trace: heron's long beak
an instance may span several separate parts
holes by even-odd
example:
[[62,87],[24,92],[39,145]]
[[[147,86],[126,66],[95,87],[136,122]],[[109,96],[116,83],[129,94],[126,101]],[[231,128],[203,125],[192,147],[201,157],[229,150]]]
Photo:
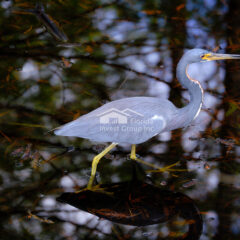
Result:
[[202,58],[203,60],[208,61],[217,60],[232,59],[240,59],[240,55],[236,54],[224,54],[212,53],[209,53],[205,54]]

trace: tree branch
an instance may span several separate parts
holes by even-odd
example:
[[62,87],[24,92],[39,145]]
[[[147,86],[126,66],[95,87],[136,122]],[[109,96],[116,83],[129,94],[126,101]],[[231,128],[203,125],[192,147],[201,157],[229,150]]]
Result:
[[100,57],[96,57],[88,55],[75,55],[67,57],[59,55],[55,53],[44,50],[38,51],[25,51],[23,52],[10,49],[6,50],[4,49],[0,49],[0,56],[5,57],[12,57],[17,58],[15,57],[29,58],[33,58],[41,60],[51,58],[61,60],[64,58],[67,59],[79,59],[92,61],[96,63],[104,64],[112,67],[135,73],[137,75],[147,77],[158,81],[163,82],[168,85],[170,84],[166,82],[160,79],[160,78],[150,74],[142,72],[140,72],[134,69],[132,69],[124,65],[112,62],[111,62],[107,59]]

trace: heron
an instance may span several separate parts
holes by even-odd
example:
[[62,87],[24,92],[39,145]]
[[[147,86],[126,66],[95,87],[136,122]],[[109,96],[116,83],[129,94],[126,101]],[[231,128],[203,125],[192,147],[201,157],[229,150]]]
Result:
[[[203,62],[215,60],[234,59],[240,59],[240,55],[234,54],[221,54],[198,48],[194,48],[185,52],[177,65],[176,73],[177,78],[181,85],[187,89],[190,95],[190,100],[188,104],[181,108],[176,107],[173,103],[166,99],[155,97],[133,97],[125,98],[109,102],[94,110],[58,128],[53,132],[58,135],[84,138],[96,142],[112,143],[92,159],[92,164],[91,175],[87,187],[89,189],[93,189],[93,184],[95,177],[97,166],[101,158],[102,158],[117,145],[124,143],[131,144],[131,148],[130,159],[140,161],[137,157],[136,152],[136,144],[140,144],[161,133],[189,126],[192,121],[197,117],[201,109],[203,102],[203,89],[198,81],[192,78],[188,73],[188,68],[190,64],[198,62]],[[151,165],[142,161],[143,164]]]

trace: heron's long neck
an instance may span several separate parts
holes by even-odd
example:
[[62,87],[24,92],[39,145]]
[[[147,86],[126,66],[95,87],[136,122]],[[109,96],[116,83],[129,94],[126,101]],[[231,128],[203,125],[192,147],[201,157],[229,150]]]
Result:
[[190,94],[190,101],[188,105],[187,105],[183,108],[179,109],[180,118],[179,127],[184,127],[189,125],[192,121],[192,120],[196,118],[200,111],[202,105],[203,99],[203,90],[200,84],[197,80],[192,79],[188,74],[187,72],[189,63],[186,59],[182,58],[178,64],[177,69],[177,77],[181,84],[183,86],[188,89],[188,90]]

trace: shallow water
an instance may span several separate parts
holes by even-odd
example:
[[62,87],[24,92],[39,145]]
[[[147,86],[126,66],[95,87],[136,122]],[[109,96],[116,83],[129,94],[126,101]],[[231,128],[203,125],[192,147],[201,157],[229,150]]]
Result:
[[[11,1],[0,1],[0,57],[0,137],[0,204],[1,238],[36,239],[169,239],[169,235],[174,239],[187,231],[188,225],[180,218],[173,218],[170,222],[141,227],[129,226],[113,223],[77,209],[66,204],[58,203],[55,199],[66,191],[73,192],[85,186],[89,180],[92,157],[104,149],[106,144],[96,143],[81,139],[55,136],[51,130],[95,109],[103,104],[123,97],[146,96],[169,98],[176,106],[181,107],[188,103],[189,97],[187,91],[180,86],[175,76],[176,65],[185,50],[198,47],[220,52],[239,54],[239,1],[178,1],[168,1],[116,1],[112,3],[108,1],[67,1],[43,2],[47,14],[66,35],[70,41],[66,43],[59,42],[44,27],[34,15],[17,12],[20,8],[34,9],[34,2],[19,1],[15,4]],[[189,74],[200,82],[204,90],[204,103],[200,114],[189,127],[160,134],[146,142],[137,146],[137,154],[144,161],[162,167],[177,163],[169,172],[155,172],[149,167],[141,165],[142,171],[139,177],[143,178],[146,171],[147,182],[169,191],[182,193],[193,199],[203,218],[203,231],[200,240],[221,239],[239,239],[240,233],[240,146],[240,119],[239,96],[240,60],[191,64]],[[100,161],[96,178],[99,183],[108,183],[130,181],[133,175],[133,165],[129,158],[130,146],[126,144],[117,147]]]

